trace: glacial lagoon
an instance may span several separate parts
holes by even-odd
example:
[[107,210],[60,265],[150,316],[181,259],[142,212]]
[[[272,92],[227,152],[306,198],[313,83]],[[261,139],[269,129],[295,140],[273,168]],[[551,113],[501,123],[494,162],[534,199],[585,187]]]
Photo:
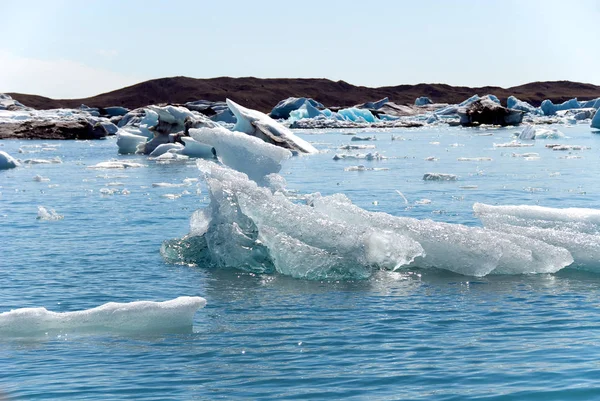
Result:
[[[155,161],[141,155],[118,156],[114,137],[103,141],[1,141],[0,150],[29,162],[18,168],[0,172],[0,289],[0,312],[32,307],[63,313],[89,310],[110,302],[128,303],[137,317],[157,312],[131,303],[142,300],[165,301],[184,296],[205,298],[207,304],[193,315],[193,326],[163,330],[144,325],[135,330],[96,330],[75,325],[54,326],[35,318],[16,333],[4,332],[0,346],[0,392],[6,399],[126,399],[163,400],[221,399],[424,399],[431,400],[596,398],[600,393],[593,384],[597,377],[600,270],[594,259],[593,229],[586,228],[589,241],[588,259],[576,266],[567,266],[554,273],[533,274],[527,263],[512,265],[512,273],[467,275],[432,267],[400,266],[396,269],[373,269],[361,277],[303,279],[280,273],[261,274],[237,269],[212,268],[166,261],[160,251],[165,241],[181,238],[190,232],[190,216],[211,204],[210,191],[194,160]],[[600,209],[597,169],[600,153],[600,138],[588,124],[546,126],[563,132],[564,137],[513,141],[524,128],[462,128],[443,125],[406,129],[360,129],[295,131],[319,150],[318,154],[297,156],[285,161],[280,174],[285,180],[285,197],[293,204],[304,205],[314,201],[317,191],[324,197],[340,193],[364,211],[475,228],[499,222],[473,214],[475,204]],[[132,163],[129,169],[88,168],[113,159]],[[367,149],[342,149],[348,145],[367,145]],[[567,215],[559,220],[581,228]],[[351,137],[371,137],[375,140],[353,141]],[[519,218],[505,213],[504,221]]]

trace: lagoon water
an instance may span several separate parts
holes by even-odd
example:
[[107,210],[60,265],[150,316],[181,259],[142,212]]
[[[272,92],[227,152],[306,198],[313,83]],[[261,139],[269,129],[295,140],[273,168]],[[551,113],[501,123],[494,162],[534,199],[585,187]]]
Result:
[[[208,304],[196,313],[193,330],[170,333],[151,332],[134,334],[62,332],[33,337],[0,339],[0,400],[62,399],[80,400],[349,399],[408,400],[554,400],[599,398],[600,350],[600,274],[567,269],[552,275],[529,275],[470,277],[434,270],[379,272],[365,281],[329,282],[299,280],[279,275],[258,275],[165,263],[159,252],[162,241],[187,234],[191,212],[209,203],[203,182],[178,187],[152,186],[163,182],[179,184],[200,176],[194,162],[159,164],[142,156],[118,156],[114,139],[103,141],[44,142],[40,141],[2,141],[0,149],[22,159],[61,158],[62,164],[32,164],[0,173],[0,313],[18,308],[42,306],[57,313],[91,308],[107,302],[162,301],[184,295],[205,297]],[[511,141],[515,129],[484,129],[438,128],[373,131],[307,131],[299,134],[324,152],[317,155],[295,158],[285,163],[282,173],[290,188],[301,193],[345,194],[363,208],[395,215],[480,226],[472,211],[473,202],[508,205],[519,204],[600,209],[598,178],[600,139],[587,125],[557,126],[567,138],[531,141],[533,148],[493,147]],[[371,144],[388,160],[332,160],[342,144]],[[112,158],[130,159],[146,167],[120,170],[94,170],[87,167]],[[456,174],[457,182],[423,182],[424,173]],[[54,210],[65,218],[54,221],[38,220],[38,205]],[[550,142],[590,147],[580,151],[554,151],[544,146]],[[348,132],[377,136],[377,141],[351,142]],[[344,171],[357,164],[389,171]],[[540,158],[513,157],[513,153],[538,153]],[[17,153],[23,145],[41,145],[22,149],[39,153]],[[462,161],[458,158],[489,158],[493,160]],[[35,175],[51,179],[36,182]]]

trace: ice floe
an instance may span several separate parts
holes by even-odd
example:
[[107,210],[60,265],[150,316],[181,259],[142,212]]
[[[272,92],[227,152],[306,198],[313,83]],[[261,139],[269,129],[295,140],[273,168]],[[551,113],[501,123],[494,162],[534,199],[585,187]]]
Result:
[[0,151],[0,170],[3,170],[15,168],[19,166],[20,164],[18,161],[6,152],[2,151]]
[[118,169],[133,168],[137,168],[144,167],[144,165],[140,163],[125,161],[110,160],[112,161],[101,162],[91,166],[86,167],[89,169]]
[[453,174],[441,173],[425,173],[422,179],[425,181],[455,181],[459,178],[457,176]]
[[16,309],[0,314],[0,335],[4,337],[42,337],[60,334],[89,333],[134,334],[144,334],[176,332],[192,329],[195,312],[206,305],[206,299],[199,297],[190,297],[186,296],[163,302],[143,301],[138,301],[127,303],[120,303],[110,302],[95,308],[85,310],[69,312],[53,312],[41,307]]
[[38,212],[37,219],[39,220],[50,221],[54,221],[61,220],[65,217],[56,212],[54,209],[48,209],[42,206],[38,206]]

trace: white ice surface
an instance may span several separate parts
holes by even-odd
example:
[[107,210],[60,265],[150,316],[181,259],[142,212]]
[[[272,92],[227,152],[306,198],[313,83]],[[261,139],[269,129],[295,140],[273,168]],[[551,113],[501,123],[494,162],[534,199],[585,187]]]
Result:
[[290,151],[281,147],[273,145],[253,136],[239,132],[233,132],[221,127],[207,128],[191,129],[190,134],[195,141],[205,144],[215,149],[218,159],[224,164],[236,170],[247,174],[252,180],[261,181],[266,175],[279,172],[281,168],[281,163],[293,155]]
[[47,335],[62,333],[135,333],[145,334],[166,332],[185,329],[191,329],[196,311],[206,305],[206,299],[199,297],[181,297],[164,302],[140,301],[128,303],[120,303],[110,302],[95,308],[79,311],[61,313],[49,311],[42,307],[17,309],[8,312],[0,313],[0,336],[7,337],[21,337]]

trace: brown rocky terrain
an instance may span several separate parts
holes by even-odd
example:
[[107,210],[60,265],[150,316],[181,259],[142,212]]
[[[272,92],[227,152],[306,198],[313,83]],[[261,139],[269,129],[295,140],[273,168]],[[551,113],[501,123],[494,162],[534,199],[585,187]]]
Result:
[[404,85],[374,88],[353,85],[343,81],[333,81],[326,79],[283,79],[235,78],[225,77],[206,79],[198,79],[186,77],[173,77],[152,80],[88,98],[78,99],[52,99],[34,95],[15,93],[8,93],[15,99],[28,106],[38,109],[46,109],[63,107],[75,108],[83,104],[92,107],[123,106],[131,109],[151,104],[168,103],[178,104],[203,99],[211,101],[222,101],[229,98],[245,106],[268,113],[280,100],[290,97],[311,97],[327,106],[350,106],[387,97],[393,102],[399,104],[413,104],[416,97],[427,96],[437,103],[458,103],[475,94],[495,94],[504,103],[510,94],[537,107],[545,99],[551,99],[555,104],[576,97],[580,100],[587,100],[600,97],[600,86],[567,81],[535,82],[509,88],[491,87],[462,87],[443,84],[428,84]]

